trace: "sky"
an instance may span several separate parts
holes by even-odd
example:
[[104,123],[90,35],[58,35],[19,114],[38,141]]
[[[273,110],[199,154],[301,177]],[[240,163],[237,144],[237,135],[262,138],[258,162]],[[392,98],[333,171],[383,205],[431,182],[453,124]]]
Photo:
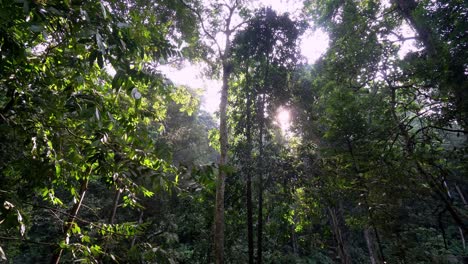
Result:
[[[192,64],[188,62],[183,62],[182,67],[174,68],[167,66],[163,66],[159,68],[163,73],[177,85],[185,85],[197,89],[203,89],[202,103],[201,108],[206,111],[212,113],[216,112],[219,108],[220,97],[221,81],[210,79],[202,73],[202,69],[201,65]],[[313,64],[321,55],[325,53],[329,45],[329,39],[326,33],[318,28],[314,30],[310,28],[300,39],[300,47],[301,53],[306,59],[309,64]],[[253,5],[260,6],[270,6],[279,14],[287,12],[293,17],[300,13],[303,6],[303,0],[256,0]],[[411,50],[417,50],[415,41],[411,40],[403,43],[399,52],[399,57],[402,58]],[[398,33],[405,37],[414,36],[414,32],[409,26],[404,24]],[[389,0],[381,0],[384,4],[389,5]],[[288,115],[284,114],[283,118]]]
[[[192,64],[188,62],[184,62],[182,67],[174,68],[167,66],[160,67],[160,70],[177,85],[185,85],[197,89],[203,89],[203,93],[202,104],[201,108],[206,111],[212,113],[216,112],[219,109],[221,80],[212,80],[202,74],[201,65]],[[300,40],[300,46],[301,54],[306,58],[308,63],[312,64],[325,52],[328,47],[328,38],[327,34],[320,30],[313,31],[311,30],[307,30]],[[258,0],[255,4],[263,6],[271,6],[276,12],[281,13],[289,12],[293,16],[301,11],[303,5],[302,0]]]

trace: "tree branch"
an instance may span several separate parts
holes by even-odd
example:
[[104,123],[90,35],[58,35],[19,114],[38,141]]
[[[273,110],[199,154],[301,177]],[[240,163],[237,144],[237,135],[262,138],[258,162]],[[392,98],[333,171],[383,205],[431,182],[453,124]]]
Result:
[[50,243],[37,241],[15,237],[8,237],[0,236],[0,239],[5,240],[15,240],[20,241],[25,243],[29,243],[43,245],[52,246],[50,245],[55,245],[54,243]]
[[201,27],[205,35],[212,40],[215,44],[217,46],[219,55],[222,56],[222,51],[220,46],[218,42],[214,36],[208,31],[205,25],[204,20],[202,17],[202,16],[199,11],[189,5],[183,0],[179,0],[182,4],[183,5],[195,14],[200,22]]
[[432,125],[428,125],[430,126],[423,127],[417,130],[412,136],[413,139],[418,133],[419,133],[423,131],[431,128],[439,130],[447,131],[448,132],[459,133],[468,134],[468,131],[459,129],[453,129],[441,127],[436,126]]

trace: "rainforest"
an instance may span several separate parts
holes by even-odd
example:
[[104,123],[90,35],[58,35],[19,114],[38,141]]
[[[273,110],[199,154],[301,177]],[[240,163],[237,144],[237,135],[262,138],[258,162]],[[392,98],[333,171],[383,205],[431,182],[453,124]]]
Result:
[[[468,263],[468,82],[468,2],[461,0],[53,0],[0,0],[0,263],[207,263],[400,264],[437,263],[445,264]],[[319,48],[312,60],[304,51]],[[209,86],[197,84],[196,79],[209,80]]]

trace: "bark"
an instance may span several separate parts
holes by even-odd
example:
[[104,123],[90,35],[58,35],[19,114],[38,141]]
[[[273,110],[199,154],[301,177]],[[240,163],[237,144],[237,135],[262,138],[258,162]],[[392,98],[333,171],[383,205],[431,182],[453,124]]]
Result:
[[464,206],[466,207],[468,205],[466,200],[463,194],[463,193],[459,187],[457,183],[455,186],[457,191],[459,195],[461,200],[462,200]]
[[[462,201],[465,208],[467,207],[467,202],[461,190],[457,184],[455,184],[456,189]],[[463,247],[464,251],[466,248],[466,244],[465,237],[463,231],[461,227],[459,227],[459,231],[462,242]]]
[[339,255],[342,264],[350,264],[352,263],[351,258],[349,254],[347,249],[347,245],[345,243],[340,225],[338,216],[335,208],[328,207],[328,211],[329,209],[330,219],[331,225],[337,246],[338,255]]
[[393,2],[398,8],[401,14],[416,31],[418,34],[418,39],[423,43],[427,50],[430,55],[434,55],[436,53],[436,49],[437,45],[435,40],[433,36],[432,30],[420,20],[416,19],[414,12],[419,4],[414,0],[393,0]]
[[249,264],[254,264],[254,253],[253,230],[253,219],[252,196],[252,167],[251,162],[252,142],[251,127],[252,123],[251,116],[251,110],[252,104],[251,93],[249,87],[249,83],[247,79],[247,94],[246,117],[246,133],[247,149],[245,153],[247,170],[246,174],[247,178],[246,185],[246,195],[247,217],[247,228],[248,244],[248,248]]
[[[372,224],[372,228],[374,232],[376,241],[377,247],[379,253],[380,259],[380,263],[387,263],[386,260],[383,250],[383,248],[378,231],[374,224],[373,226]],[[369,211],[369,215],[371,219],[371,222],[373,222],[373,216],[372,211]]]
[[370,263],[373,264],[381,264],[385,263],[379,255],[378,251],[376,249],[376,244],[374,239],[375,237],[374,230],[370,227],[365,227],[364,230],[364,235],[369,253]]
[[216,193],[215,216],[215,232],[214,236],[215,252],[215,262],[218,264],[224,263],[224,200],[225,184],[226,172],[225,167],[227,163],[227,155],[228,145],[227,118],[226,110],[227,108],[228,86],[229,73],[226,65],[225,64],[223,74],[223,85],[221,93],[220,114],[220,147],[219,170],[217,178]]
[[367,226],[365,229],[364,227],[364,235],[366,242],[369,254],[370,263],[373,264],[377,264],[374,250],[372,241],[369,233],[371,232]]
[[[291,242],[292,248],[294,255],[297,255],[298,253],[298,246],[297,235],[295,229],[296,231],[296,226],[297,225],[293,224],[291,226]],[[296,216],[294,216],[294,224],[297,221]]]
[[266,93],[269,92],[269,79],[270,57],[271,36],[267,35],[266,43],[267,49],[266,53],[267,57],[263,82],[264,87],[263,88],[260,97],[260,103],[258,111],[259,123],[259,158],[258,171],[259,183],[258,206],[257,248],[257,264],[262,264],[262,244],[263,222],[263,190],[264,184],[263,180],[264,172],[264,143],[263,136],[264,138],[265,117],[265,113]]
[[261,99],[259,111],[259,119],[260,117],[259,124],[260,128],[259,135],[259,158],[258,171],[259,171],[258,175],[259,179],[258,183],[259,185],[258,190],[259,188],[258,201],[258,213],[257,236],[257,263],[260,264],[262,263],[262,244],[263,222],[263,189],[264,157],[263,159],[264,151],[264,144],[263,140],[264,130],[264,113],[265,95],[264,92],[261,96]]
[[[81,181],[81,185],[79,195],[80,193],[80,198],[78,202],[74,204],[74,205],[70,211],[69,217],[65,223],[64,224],[63,229],[63,233],[65,236],[65,240],[68,236],[68,233],[71,229],[73,225],[78,214],[84,199],[88,186],[89,179],[87,177]],[[60,261],[63,251],[61,247],[57,252],[53,254],[51,261],[52,264],[58,264]]]
[[222,83],[220,107],[219,111],[220,115],[219,137],[220,145],[219,172],[217,177],[214,219],[214,237],[213,235],[214,249],[213,251],[216,264],[224,263],[224,197],[226,172],[225,167],[227,163],[228,139],[227,114],[229,79],[231,72],[231,65],[230,61],[231,51],[231,36],[245,21],[240,23],[235,26],[231,26],[232,18],[236,10],[240,9],[244,1],[230,1],[230,3],[224,3],[223,7],[227,7],[229,12],[225,20],[225,28],[217,32],[223,32],[226,40],[223,52],[214,32],[210,32],[205,25],[206,17],[200,12],[189,5],[185,1],[180,0],[181,3],[195,14],[200,22],[201,28],[205,35],[214,42],[218,49],[220,59],[222,63]]
[[224,197],[226,172],[225,168],[227,164],[228,140],[227,112],[229,85],[229,80],[232,69],[232,66],[230,62],[231,50],[231,35],[233,31],[231,28],[231,19],[237,7],[237,1],[236,5],[229,7],[229,14],[226,20],[226,26],[224,32],[226,39],[224,53],[221,53],[222,69],[222,84],[220,106],[219,113],[220,111],[220,137],[219,135],[220,145],[219,172],[217,177],[215,209],[214,232],[214,247],[215,263],[220,264],[224,263]]
[[113,202],[113,205],[111,213],[109,217],[109,224],[113,224],[115,220],[116,213],[118,206],[119,201],[121,193],[121,191],[122,190],[118,189],[115,194]]

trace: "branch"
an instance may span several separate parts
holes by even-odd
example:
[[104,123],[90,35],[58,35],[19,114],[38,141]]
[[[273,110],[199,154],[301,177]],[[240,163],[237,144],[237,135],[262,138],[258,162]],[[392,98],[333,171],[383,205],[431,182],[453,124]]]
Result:
[[18,240],[22,242],[35,244],[51,246],[52,245],[56,245],[53,243],[51,243],[36,241],[28,239],[19,238],[15,237],[8,237],[0,236],[0,239],[5,240]]
[[412,136],[413,139],[418,133],[419,133],[427,129],[429,129],[431,128],[446,131],[455,133],[459,133],[468,134],[468,131],[464,130],[457,129],[453,129],[441,127],[430,125],[425,127],[424,127],[417,130]]
[[246,20],[233,27],[231,31],[235,31],[236,30],[243,25],[248,23],[252,20],[251,19],[247,19],[249,20]]
[[[103,230],[111,234],[116,235],[127,238],[129,236],[112,230],[108,230],[107,228],[102,225],[102,223],[89,221],[77,216],[76,218],[75,216],[75,220],[84,224],[87,224],[91,226],[100,230]],[[30,205],[34,207],[50,210],[50,211],[55,212],[68,217],[72,216],[72,214],[63,211],[58,209],[47,206],[35,204],[36,203],[23,202],[26,204]],[[56,245],[56,243],[52,243],[49,245]],[[140,236],[144,235],[142,234],[143,235],[138,235]],[[115,225],[117,224],[112,224]],[[2,238],[1,236],[0,239]]]
[[218,49],[220,56],[222,56],[222,52],[221,47],[220,47],[218,42],[214,36],[206,29],[204,22],[204,20],[199,12],[195,9],[186,3],[185,2],[184,0],[179,0],[182,4],[183,5],[194,13],[197,17],[200,22],[201,26],[202,29],[205,34],[206,35],[214,42]]

